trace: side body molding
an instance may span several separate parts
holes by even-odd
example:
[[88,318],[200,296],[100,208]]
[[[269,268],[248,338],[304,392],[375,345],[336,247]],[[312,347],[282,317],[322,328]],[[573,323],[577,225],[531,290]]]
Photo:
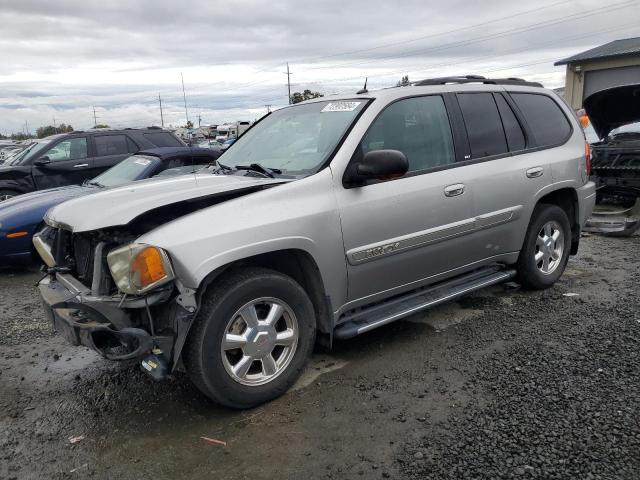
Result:
[[493,226],[514,221],[522,215],[523,206],[519,205],[477,216],[473,218],[425,230],[352,249],[347,252],[347,259],[351,265],[356,265],[371,261],[409,250],[436,243],[475,232]]

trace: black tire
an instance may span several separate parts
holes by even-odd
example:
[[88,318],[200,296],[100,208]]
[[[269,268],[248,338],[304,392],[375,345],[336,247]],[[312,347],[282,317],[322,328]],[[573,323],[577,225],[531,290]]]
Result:
[[0,202],[8,198],[6,197],[15,197],[15,196],[19,195],[19,193],[15,191],[6,189],[0,189]]
[[[204,294],[201,308],[188,336],[183,357],[187,371],[193,383],[207,396],[216,402],[225,406],[238,409],[251,408],[274,399],[284,394],[300,376],[313,349],[316,323],[313,306],[304,289],[293,279],[276,271],[262,268],[246,268],[221,278]],[[298,331],[297,345],[289,364],[274,378],[267,383],[260,385],[245,385],[235,380],[225,369],[221,352],[222,344],[229,322],[241,307],[254,300],[266,297],[271,297],[285,302],[290,308],[297,319]]]
[[[532,289],[545,289],[550,287],[560,278],[566,267],[571,248],[571,229],[569,220],[564,210],[555,205],[539,204],[534,209],[526,234],[522,249],[516,265],[518,280],[523,286]],[[562,255],[556,268],[551,273],[543,273],[534,258],[537,252],[536,242],[539,234],[545,225],[552,221],[561,228],[564,240]]]

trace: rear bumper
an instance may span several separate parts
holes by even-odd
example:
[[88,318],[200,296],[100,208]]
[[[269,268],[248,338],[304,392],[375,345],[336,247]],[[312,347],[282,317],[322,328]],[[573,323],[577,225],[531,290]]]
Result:
[[606,208],[603,206],[599,206],[594,209],[593,214],[588,220],[585,226],[584,230],[589,232],[615,234],[623,236],[631,234],[640,228],[640,199],[638,199],[633,207],[629,208]]
[[[46,277],[38,285],[46,318],[50,321],[54,329],[61,334],[73,345],[83,345],[96,351],[109,360],[124,360],[141,357],[153,348],[153,339],[144,329],[130,327],[116,328],[115,323],[123,324],[124,315],[120,310],[119,321],[108,318],[110,307],[95,301],[85,295],[75,287],[72,282],[66,281],[62,282],[52,277]],[[122,345],[128,346],[123,352],[112,347]]]
[[591,215],[596,203],[596,186],[594,182],[590,181],[584,185],[577,189],[578,203],[579,208],[578,219],[580,226],[584,226],[587,222],[587,220]]

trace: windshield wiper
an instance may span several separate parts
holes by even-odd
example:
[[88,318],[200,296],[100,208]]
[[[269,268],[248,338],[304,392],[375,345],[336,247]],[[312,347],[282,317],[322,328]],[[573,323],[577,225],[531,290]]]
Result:
[[279,169],[266,167],[258,163],[253,163],[249,165],[236,165],[235,168],[239,170],[248,170],[257,172],[266,175],[267,177],[274,178],[276,174],[278,175],[283,172]]
[[84,182],[83,185],[88,186],[96,186],[102,188],[104,188],[104,185],[96,181],[88,181],[88,180]]

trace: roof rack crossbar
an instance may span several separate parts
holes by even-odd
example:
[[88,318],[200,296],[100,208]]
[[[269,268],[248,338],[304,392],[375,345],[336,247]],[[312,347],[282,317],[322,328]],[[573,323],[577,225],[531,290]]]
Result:
[[478,83],[500,85],[516,85],[525,86],[542,87],[542,83],[526,81],[520,78],[513,77],[503,78],[488,78],[478,75],[466,75],[464,76],[454,76],[433,78],[412,82],[412,85],[417,86],[439,85],[443,85],[451,83],[456,83],[460,84],[469,83]]

